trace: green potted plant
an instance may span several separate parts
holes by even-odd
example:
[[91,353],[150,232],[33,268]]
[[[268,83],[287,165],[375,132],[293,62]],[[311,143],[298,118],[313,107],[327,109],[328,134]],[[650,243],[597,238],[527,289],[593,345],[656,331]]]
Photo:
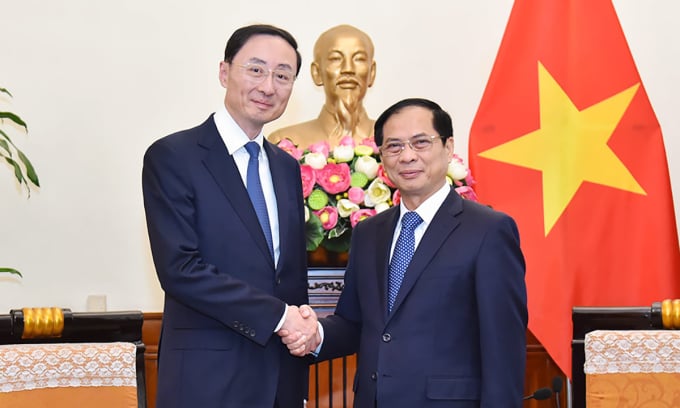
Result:
[[[23,128],[24,132],[28,132],[26,123],[17,115],[11,112],[0,111],[0,158],[3,158],[9,165],[10,170],[13,172],[18,183],[25,186],[27,195],[29,198],[32,185],[38,187],[40,186],[38,177],[32,164],[28,158],[12,141],[7,132],[9,121],[9,126]],[[6,267],[0,267],[0,273],[8,273],[20,276],[22,275],[17,269]],[[11,93],[6,89],[0,87],[0,93],[12,97]]]

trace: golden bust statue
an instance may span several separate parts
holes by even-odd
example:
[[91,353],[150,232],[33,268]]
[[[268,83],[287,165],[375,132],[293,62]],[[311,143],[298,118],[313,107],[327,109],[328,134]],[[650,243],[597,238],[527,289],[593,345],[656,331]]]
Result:
[[333,147],[337,146],[342,137],[350,135],[358,142],[373,135],[374,120],[369,118],[363,105],[363,101],[368,89],[375,82],[376,64],[374,60],[374,47],[369,35],[351,25],[340,25],[323,32],[316,41],[314,49],[314,60],[311,64],[311,76],[316,86],[323,86],[326,99],[319,115],[316,119],[286,127],[275,131],[267,138],[274,143],[287,138],[303,149],[314,143],[326,140]]

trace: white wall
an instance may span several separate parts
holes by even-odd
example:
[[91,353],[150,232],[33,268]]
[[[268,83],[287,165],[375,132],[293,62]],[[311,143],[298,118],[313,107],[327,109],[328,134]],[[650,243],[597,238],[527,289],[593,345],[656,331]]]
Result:
[[[298,38],[303,56],[303,68],[286,114],[266,130],[315,117],[323,101],[323,92],[312,85],[308,70],[314,41],[324,29],[345,22],[366,30],[376,44],[377,81],[365,100],[370,116],[375,117],[388,105],[404,97],[421,96],[437,100],[454,115],[457,153],[466,157],[468,133],[510,13],[512,0],[447,1],[347,0],[339,4],[299,1],[136,1],[95,2],[87,0],[23,1],[0,0],[0,87],[8,87],[16,97],[10,101],[0,98],[0,109],[18,112],[29,124],[29,135],[13,132],[12,137],[36,164],[43,187],[28,199],[13,184],[11,172],[0,168],[0,266],[13,266],[24,272],[24,278],[0,277],[0,313],[22,306],[60,306],[83,312],[89,294],[106,294],[109,309],[162,310],[162,296],[151,262],[144,222],[140,175],[143,152],[152,141],[171,132],[198,124],[222,102],[223,92],[216,74],[227,38],[235,28],[254,22],[272,23],[288,29]],[[675,107],[680,88],[679,3],[673,0],[618,0],[614,3],[664,135],[675,197],[680,197],[680,118]]]

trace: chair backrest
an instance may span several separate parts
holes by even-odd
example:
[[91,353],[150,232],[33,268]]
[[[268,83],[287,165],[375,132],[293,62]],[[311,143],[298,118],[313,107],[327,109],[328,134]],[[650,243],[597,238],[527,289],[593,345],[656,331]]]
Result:
[[[142,342],[143,315],[141,311],[101,312],[93,313],[87,312],[79,313],[59,308],[26,308],[13,310],[8,314],[0,314],[0,406],[42,406],[57,407],[56,402],[68,395],[73,406],[91,406],[93,401],[101,408],[111,401],[118,388],[125,390],[125,396],[115,396],[124,399],[128,403],[136,403],[137,408],[146,408],[144,357],[145,346]],[[28,399],[32,405],[20,405],[16,402],[19,397]],[[41,398],[51,398],[50,404],[40,405]]]
[[680,300],[668,300],[661,302],[654,302],[651,307],[573,307],[572,312],[573,333],[572,340],[572,408],[586,408],[586,375],[584,370],[585,358],[585,340],[588,333],[600,330],[629,331],[675,329],[680,328]]

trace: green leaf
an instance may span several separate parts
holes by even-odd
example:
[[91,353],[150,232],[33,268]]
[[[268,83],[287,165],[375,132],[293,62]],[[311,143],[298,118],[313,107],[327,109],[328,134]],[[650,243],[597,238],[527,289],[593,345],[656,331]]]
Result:
[[18,163],[14,160],[8,157],[5,157],[5,159],[10,165],[14,167],[15,176],[20,184],[26,183],[22,170]]
[[334,228],[329,231],[328,236],[329,239],[337,238],[341,236],[347,231],[350,229],[345,226],[346,225],[341,225],[339,222]]
[[0,267],[0,273],[8,273],[20,276],[21,278],[22,276],[22,275],[18,270],[11,268],[4,267]]
[[349,230],[337,238],[327,239],[322,242],[323,247],[330,251],[339,253],[348,251],[350,247],[351,241],[351,230]]
[[[12,153],[9,147],[9,145],[7,141],[3,139],[0,139],[0,147],[2,147],[7,153],[11,158],[12,154]],[[1,130],[0,133],[2,133]]]
[[25,122],[17,115],[13,113],[9,112],[0,112],[0,119],[8,119],[20,126],[24,127],[24,128],[27,132],[27,126]]
[[322,223],[318,216],[312,213],[309,219],[305,225],[306,247],[307,251],[312,251],[318,248],[324,237]]
[[22,151],[17,149],[17,151],[19,158],[24,165],[26,169],[26,175],[33,184],[38,187],[40,186],[38,177],[32,164]]

